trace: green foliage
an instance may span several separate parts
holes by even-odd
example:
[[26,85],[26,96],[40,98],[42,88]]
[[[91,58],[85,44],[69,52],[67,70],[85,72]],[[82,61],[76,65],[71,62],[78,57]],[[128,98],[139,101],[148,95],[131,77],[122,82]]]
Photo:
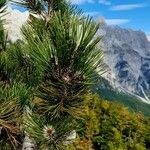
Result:
[[6,53],[7,45],[7,35],[4,28],[4,20],[1,19],[1,16],[0,18],[0,81],[2,80],[6,80],[7,76],[7,63],[6,65],[7,61],[6,63],[7,59],[7,51]]
[[97,83],[93,88],[93,92],[98,94],[100,98],[105,99],[111,102],[117,102],[124,105],[124,106],[129,108],[130,111],[139,113],[143,113],[144,115],[149,117],[150,115],[150,105],[146,103],[141,101],[141,99],[139,99],[139,98],[135,96],[125,92],[121,92],[116,89],[113,88],[106,80],[102,78],[97,76]]
[[1,93],[0,101],[1,105],[0,106],[0,146],[2,150],[6,150],[20,148],[22,140],[22,131],[20,130],[19,123],[19,112],[17,106],[14,99],[14,102],[11,97],[7,95],[7,97],[3,97]]
[[1,21],[0,19],[0,52],[7,50],[6,49],[7,39],[7,35],[4,30],[3,23],[2,19]]
[[1,16],[2,18],[4,11],[5,13],[6,7],[7,0],[0,0],[0,16],[1,14],[0,18]]
[[[31,74],[38,72],[36,75],[39,80],[37,87],[37,91],[35,93],[36,97],[41,98],[41,102],[45,107],[46,116],[54,119],[67,115],[76,116],[77,111],[78,107],[82,106],[83,100],[83,96],[86,94],[95,74],[96,68],[99,73],[103,72],[104,68],[102,60],[102,51],[97,48],[97,43],[100,41],[101,37],[95,37],[97,31],[99,27],[92,19],[79,16],[79,12],[72,11],[72,8],[66,8],[66,9],[62,16],[61,12],[57,12],[53,15],[53,19],[48,23],[47,27],[43,28],[43,23],[42,19],[38,20],[37,18],[32,17],[28,25],[23,28],[23,32],[25,37],[25,41],[23,44],[21,51],[24,56],[23,58],[27,58],[27,63],[35,67],[35,71],[31,69]],[[41,112],[41,108],[44,109],[44,107],[37,107],[37,110]],[[31,83],[35,82],[35,78],[33,78],[33,82],[31,78]],[[35,24],[36,21],[39,24]],[[42,33],[42,38],[40,33]]]
[[[78,132],[79,136],[80,134],[81,141],[88,138],[93,144],[93,149],[98,150],[130,150],[145,150],[150,149],[150,144],[148,139],[150,138],[150,131],[149,133],[150,122],[149,118],[144,118],[141,114],[133,113],[129,112],[128,109],[116,103],[111,103],[107,101],[101,100],[95,96],[92,96],[88,95],[87,98],[87,103],[85,103],[86,109],[88,113],[85,114],[85,122],[82,122]],[[80,130],[81,128],[82,126],[85,130]],[[94,113],[95,115],[92,114]],[[90,135],[89,133],[90,130]]]
[[61,118],[58,120],[54,122],[53,122],[46,117],[47,116],[42,116],[35,114],[28,108],[26,108],[26,112],[24,115],[24,121],[23,126],[25,130],[29,135],[32,138],[36,141],[36,147],[39,149],[45,150],[46,149],[53,150],[58,149],[56,150],[61,150],[65,149],[66,145],[66,143],[69,139],[68,138],[73,130],[74,129],[76,128],[76,122],[73,121],[71,117]]
[[[1,71],[0,74],[0,82],[1,86],[0,93],[1,104],[4,105],[6,101],[11,104],[15,109],[14,114],[10,115],[13,120],[13,126],[18,129],[14,131],[17,136],[19,130],[19,131],[21,136],[27,135],[35,140],[38,149],[61,149],[66,147],[65,142],[67,142],[69,135],[77,128],[77,121],[81,116],[83,112],[81,110],[84,103],[84,97],[88,92],[96,70],[100,73],[103,72],[102,51],[97,48],[97,43],[100,41],[101,37],[95,36],[99,26],[90,18],[83,17],[81,13],[73,7],[68,6],[64,2],[64,7],[59,10],[58,9],[62,3],[58,1],[57,9],[52,12],[43,12],[52,8],[50,3],[45,1],[28,1],[30,3],[27,8],[32,9],[32,11],[42,16],[42,18],[31,15],[29,21],[26,26],[23,27],[22,31],[24,35],[24,41],[19,40],[12,44],[8,44],[4,29],[2,24],[1,30],[2,32],[0,40],[1,45],[0,58]],[[6,149],[17,149],[18,145],[13,140]],[[5,147],[5,142],[7,146],[7,140],[2,138],[1,147]],[[46,20],[48,16],[53,18],[51,19]],[[14,120],[15,114],[19,115]],[[7,135],[11,137],[11,132]],[[20,140],[20,146],[22,145],[22,141]],[[51,134],[54,130],[54,136]],[[2,128],[6,127],[2,124]],[[6,131],[4,134],[7,137]],[[31,5],[32,2],[36,4]]]
[[67,7],[69,7],[71,6],[67,4],[69,3],[64,0],[19,0],[21,1],[14,0],[15,3],[27,9],[31,12],[30,16],[34,16],[31,14],[36,14],[36,15],[41,17],[44,21],[44,26],[47,26],[47,24],[52,18],[55,12],[60,11],[62,15],[63,13]]
[[29,0],[24,0],[16,1],[14,0],[15,3],[21,6],[26,8],[30,11],[37,14],[43,14],[41,13],[46,14],[47,12],[47,15],[51,15],[49,14],[53,11],[61,10],[64,5],[65,7],[65,3],[66,4],[64,0],[33,0],[27,1]]

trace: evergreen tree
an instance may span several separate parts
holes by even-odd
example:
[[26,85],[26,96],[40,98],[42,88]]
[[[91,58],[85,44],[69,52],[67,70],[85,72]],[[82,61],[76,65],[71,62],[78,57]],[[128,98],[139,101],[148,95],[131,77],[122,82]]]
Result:
[[[52,2],[54,1],[23,1],[19,4],[27,8],[31,11],[30,19],[27,24],[23,27],[22,31],[24,35],[24,41],[18,41],[10,45],[7,44],[7,36],[3,36],[3,41],[1,38],[2,48],[5,53],[1,60],[2,68],[1,76],[2,84],[1,89],[2,97],[1,101],[3,105],[1,109],[7,108],[5,113],[7,116],[7,110],[11,115],[6,117],[9,117],[14,121],[8,124],[12,124],[16,129],[14,134],[16,139],[12,135],[12,140],[10,141],[9,148],[7,148],[7,139],[1,139],[3,149],[17,149],[22,142],[22,137],[27,136],[35,142],[34,146],[38,149],[62,149],[66,147],[66,143],[69,142],[71,133],[76,130],[77,124],[77,120],[81,118],[84,99],[85,95],[90,92],[89,88],[92,83],[96,68],[98,72],[103,72],[102,53],[96,46],[101,38],[96,36],[95,36],[99,26],[90,18],[85,18],[79,10],[64,1],[58,1]],[[7,131],[11,128],[6,128],[6,132],[2,133],[10,137],[11,133],[7,135]],[[1,128],[5,130],[5,126],[2,123]],[[5,106],[9,104],[7,103],[11,104],[11,108]],[[5,34],[4,30],[2,27],[3,35]],[[1,114],[2,118],[5,115]],[[37,16],[33,15],[34,12]]]

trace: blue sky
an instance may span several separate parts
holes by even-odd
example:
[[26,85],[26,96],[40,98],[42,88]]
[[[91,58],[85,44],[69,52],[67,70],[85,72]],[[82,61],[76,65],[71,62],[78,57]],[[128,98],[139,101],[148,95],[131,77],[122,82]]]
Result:
[[[83,10],[86,15],[88,14],[94,17],[95,21],[99,16],[103,16],[105,19],[107,24],[112,25],[118,25],[125,28],[131,28],[135,30],[140,30],[144,31],[147,35],[150,35],[150,0],[67,0],[70,1],[76,5]],[[23,9],[19,9],[22,11],[23,11]]]
[[85,13],[85,14],[89,14],[93,16],[95,19],[99,17],[99,16],[103,16],[106,20],[107,23],[111,25],[118,25],[127,28],[131,28],[137,30],[141,30],[145,32],[147,33],[145,34],[150,34],[150,0],[70,0],[73,4],[77,4]]

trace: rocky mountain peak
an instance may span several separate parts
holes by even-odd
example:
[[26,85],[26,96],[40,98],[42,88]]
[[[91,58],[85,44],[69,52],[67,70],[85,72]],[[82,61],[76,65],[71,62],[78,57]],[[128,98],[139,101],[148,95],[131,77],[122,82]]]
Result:
[[[129,91],[137,94],[144,97],[147,95],[145,94],[150,92],[150,43],[147,38],[145,33],[139,30],[140,31],[135,31],[131,29],[124,29],[120,27],[116,26],[105,26],[105,29],[103,26],[103,28],[99,30],[99,34],[104,33],[104,38],[102,43],[101,44],[104,50],[104,60],[107,65],[111,71],[109,71],[109,77],[112,72],[113,79],[115,75],[115,83],[116,87],[120,86]],[[114,78],[113,80],[110,80],[110,82],[114,82]],[[101,30],[106,30],[102,32]],[[147,97],[146,98],[149,100]]]

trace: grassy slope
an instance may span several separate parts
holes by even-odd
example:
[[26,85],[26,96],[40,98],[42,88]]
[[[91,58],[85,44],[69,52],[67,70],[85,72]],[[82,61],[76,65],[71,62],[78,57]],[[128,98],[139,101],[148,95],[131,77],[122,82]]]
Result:
[[147,104],[141,101],[136,97],[127,93],[120,92],[115,89],[112,87],[111,86],[108,81],[105,80],[100,78],[98,81],[98,83],[93,89],[95,94],[96,92],[100,97],[109,101],[115,101],[120,103],[124,105],[125,107],[126,105],[129,109],[130,110],[134,112],[140,112],[144,114],[145,115],[150,117],[150,104]]

